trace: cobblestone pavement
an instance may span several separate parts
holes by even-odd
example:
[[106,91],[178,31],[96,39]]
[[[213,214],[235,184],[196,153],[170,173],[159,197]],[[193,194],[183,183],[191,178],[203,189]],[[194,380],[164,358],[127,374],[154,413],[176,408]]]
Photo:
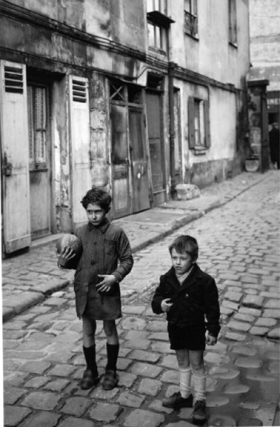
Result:
[[[208,373],[207,386],[207,408],[209,419],[203,426],[279,426],[279,297],[279,216],[280,200],[278,171],[273,171],[247,191],[240,191],[232,201],[224,204],[229,192],[217,195],[217,187],[213,187],[197,202],[208,210],[205,197],[220,206],[170,234],[135,253],[135,266],[122,285],[124,292],[123,318],[118,323],[121,346],[118,368],[120,379],[119,386],[108,393],[99,386],[95,390],[81,391],[78,384],[84,369],[81,334],[81,322],[76,318],[72,286],[61,287],[61,281],[71,281],[72,272],[62,273],[51,264],[55,262],[54,252],[43,247],[36,251],[37,266],[30,261],[32,266],[24,286],[20,269],[11,268],[13,258],[3,262],[5,282],[4,291],[11,273],[10,293],[18,285],[18,301],[24,299],[27,292],[43,295],[37,304],[20,314],[3,324],[5,427],[140,427],[187,427],[192,425],[191,409],[172,411],[161,406],[162,398],[178,390],[177,365],[174,354],[169,348],[165,318],[153,314],[150,307],[151,296],[158,282],[159,276],[171,266],[167,247],[178,234],[187,233],[197,238],[200,246],[199,265],[216,278],[220,294],[222,317],[222,327],[218,345],[206,349],[205,358]],[[100,324],[97,331],[97,358],[100,374],[104,372],[106,360],[106,340]],[[182,223],[185,216],[180,216],[181,203],[177,207],[173,204],[164,209],[175,210]],[[27,255],[16,260],[26,273]],[[54,293],[53,280],[57,277],[57,289]],[[195,212],[201,212],[195,204],[192,200]],[[52,289],[52,293],[47,299],[48,289]]]

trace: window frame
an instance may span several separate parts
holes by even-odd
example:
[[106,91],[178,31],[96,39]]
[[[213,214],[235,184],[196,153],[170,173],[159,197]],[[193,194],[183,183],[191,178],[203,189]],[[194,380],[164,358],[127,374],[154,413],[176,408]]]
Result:
[[189,144],[189,148],[194,150],[194,154],[204,154],[211,147],[210,132],[209,107],[209,101],[204,99],[199,98],[190,96],[188,100],[188,122],[189,138],[188,140]]
[[187,35],[196,39],[198,39],[198,11],[197,0],[184,0],[184,33]]

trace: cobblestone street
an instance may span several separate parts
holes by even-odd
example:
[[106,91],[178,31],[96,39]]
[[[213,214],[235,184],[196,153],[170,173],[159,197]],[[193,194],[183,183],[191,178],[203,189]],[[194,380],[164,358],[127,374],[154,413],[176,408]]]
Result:
[[[121,283],[125,298],[123,304],[123,317],[118,324],[121,347],[118,368],[120,379],[118,387],[106,392],[99,385],[95,390],[83,391],[79,388],[79,381],[84,370],[84,360],[82,349],[81,321],[76,318],[73,287],[69,286],[59,290],[37,304],[3,324],[4,392],[5,414],[5,427],[159,427],[187,427],[192,425],[191,408],[175,411],[161,407],[162,398],[178,390],[178,375],[175,354],[169,348],[165,317],[153,315],[150,305],[151,297],[161,275],[170,267],[169,244],[178,234],[189,234],[197,238],[200,249],[198,264],[216,279],[220,295],[222,329],[216,346],[206,348],[205,359],[208,373],[207,386],[207,405],[208,419],[204,426],[279,426],[279,337],[280,306],[279,278],[280,274],[279,215],[280,207],[279,174],[276,170],[266,179],[244,192],[228,203],[187,224],[161,240],[134,254],[135,264],[131,274]],[[100,373],[104,370],[106,359],[106,341],[100,322],[97,333],[97,360]],[[52,281],[55,274],[60,277],[61,272],[42,257],[38,271],[45,267],[45,277],[52,270]],[[20,275],[19,269],[10,273],[11,285]],[[55,264],[54,243],[50,244],[51,260]],[[19,287],[17,299],[25,297]],[[34,269],[34,288],[36,285],[36,269]],[[42,285],[47,289],[48,279]],[[66,274],[71,278],[73,271]]]

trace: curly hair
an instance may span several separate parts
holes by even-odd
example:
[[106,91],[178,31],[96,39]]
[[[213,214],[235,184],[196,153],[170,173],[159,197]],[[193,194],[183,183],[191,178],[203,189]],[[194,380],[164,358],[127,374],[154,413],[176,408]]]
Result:
[[95,204],[99,205],[102,209],[104,209],[106,213],[110,210],[110,206],[112,199],[109,193],[105,191],[100,188],[93,186],[86,194],[81,201],[82,205],[86,209],[89,204]]
[[180,235],[175,239],[169,247],[169,251],[171,255],[171,253],[174,248],[177,252],[181,254],[185,252],[191,257],[192,261],[196,261],[198,257],[198,244],[196,239],[188,235]]

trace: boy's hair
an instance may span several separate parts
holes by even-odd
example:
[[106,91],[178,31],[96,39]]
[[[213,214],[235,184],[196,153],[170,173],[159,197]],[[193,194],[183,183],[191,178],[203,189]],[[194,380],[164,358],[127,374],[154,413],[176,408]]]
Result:
[[93,186],[86,194],[81,201],[82,205],[86,209],[89,204],[95,204],[99,205],[102,209],[104,209],[106,213],[110,210],[110,206],[112,198],[111,198],[110,194],[100,188]]
[[171,253],[174,248],[177,252],[181,254],[185,252],[191,257],[192,261],[195,261],[198,257],[198,244],[196,239],[188,235],[180,235],[175,239],[169,247],[169,251],[171,255]]

